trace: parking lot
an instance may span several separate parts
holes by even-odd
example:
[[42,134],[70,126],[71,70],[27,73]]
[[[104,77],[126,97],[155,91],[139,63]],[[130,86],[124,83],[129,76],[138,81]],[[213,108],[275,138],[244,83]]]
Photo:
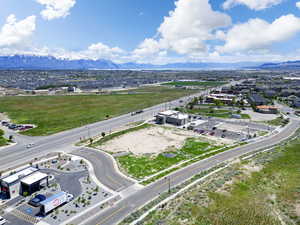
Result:
[[188,124],[181,127],[193,130],[198,133],[202,135],[210,136],[211,137],[218,138],[221,140],[228,140],[233,142],[244,141],[250,138],[253,138],[261,135],[262,134],[266,134],[273,131],[275,127],[270,126],[260,123],[243,121],[237,120],[227,119],[223,119],[211,117],[197,116],[190,116],[191,120],[192,121]]

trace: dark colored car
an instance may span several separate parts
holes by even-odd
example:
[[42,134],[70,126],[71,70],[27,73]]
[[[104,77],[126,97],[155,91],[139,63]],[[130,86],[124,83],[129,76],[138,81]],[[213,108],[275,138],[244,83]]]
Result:
[[29,201],[29,204],[35,207],[41,206],[40,205],[40,203],[45,200],[46,200],[46,196],[40,194],[36,196]]

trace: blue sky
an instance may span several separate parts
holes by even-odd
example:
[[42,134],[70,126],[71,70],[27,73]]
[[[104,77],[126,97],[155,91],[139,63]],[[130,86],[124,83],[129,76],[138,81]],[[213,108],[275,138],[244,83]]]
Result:
[[192,62],[209,61],[277,61],[289,59],[300,59],[300,10],[294,0],[150,0],[31,0],[6,0],[0,0],[0,54],[26,54],[49,55],[66,58],[91,58],[95,59],[102,58],[120,62],[147,62],[159,64],[170,62],[179,62],[188,61]]

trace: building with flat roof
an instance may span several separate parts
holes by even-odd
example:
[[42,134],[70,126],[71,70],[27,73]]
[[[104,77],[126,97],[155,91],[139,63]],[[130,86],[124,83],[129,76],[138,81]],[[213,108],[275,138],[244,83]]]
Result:
[[188,123],[189,116],[186,114],[177,111],[171,110],[167,110],[169,111],[160,112],[156,117],[156,122],[159,124],[166,124],[164,123],[172,124],[177,126],[181,126],[186,124],[187,123]]
[[26,191],[28,194],[32,194],[34,192],[27,190],[35,190],[34,186],[39,186],[39,188],[42,181],[47,181],[48,184],[48,176],[49,175],[38,172],[38,169],[33,167],[29,167],[24,169],[10,175],[4,177],[0,179],[0,186],[1,194],[4,198],[9,199],[14,198],[20,195],[23,195]]
[[48,175],[44,173],[38,171],[24,178],[19,182],[21,182],[21,186],[20,191],[21,195],[26,195],[23,193],[27,193],[27,195],[30,195],[38,191],[44,186],[48,186]]

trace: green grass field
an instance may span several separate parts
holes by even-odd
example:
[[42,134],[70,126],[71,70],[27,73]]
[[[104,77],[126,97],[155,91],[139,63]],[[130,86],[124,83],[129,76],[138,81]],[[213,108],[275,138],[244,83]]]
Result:
[[148,107],[195,93],[195,91],[158,87],[160,88],[149,88],[147,93],[147,88],[142,88],[146,93],[130,94],[94,95],[84,96],[52,96],[4,97],[0,98],[0,111],[7,113],[14,123],[23,124],[34,124],[38,126],[37,128],[24,132],[25,135],[38,136],[48,135],[63,131],[106,119],[106,116],[113,117]]
[[226,84],[226,82],[212,81],[202,81],[204,82],[196,81],[178,81],[176,82],[171,82],[165,83],[162,85],[173,86],[197,86],[202,87],[200,86],[205,87],[215,87],[220,86]]
[[[137,179],[141,179],[148,176],[159,172],[170,167],[171,166],[176,164],[184,160],[187,160],[211,151],[218,149],[219,147],[209,144],[210,143],[200,141],[194,138],[188,138],[183,148],[176,150],[168,152],[162,153],[156,156],[148,156],[146,155],[142,156],[130,155],[118,157],[117,158],[119,165],[124,169],[126,173]],[[165,153],[174,154],[174,157],[167,157]]]

